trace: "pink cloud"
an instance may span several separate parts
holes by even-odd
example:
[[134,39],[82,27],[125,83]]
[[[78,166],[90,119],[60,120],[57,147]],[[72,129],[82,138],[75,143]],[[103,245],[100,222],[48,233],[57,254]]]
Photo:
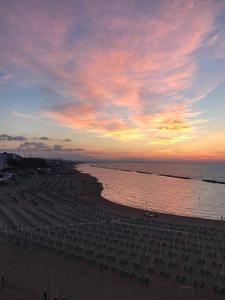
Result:
[[198,62],[193,53],[204,46],[206,35],[213,30],[215,20],[222,5],[214,1],[198,1],[161,1],[156,7],[154,13],[138,10],[134,3],[127,1],[116,1],[110,4],[106,1],[88,1],[81,5],[75,1],[65,5],[51,4],[45,1],[31,1],[28,6],[26,1],[14,2],[4,6],[0,13],[0,17],[6,28],[4,39],[5,43],[5,50],[1,54],[4,68],[15,69],[20,68],[25,72],[21,72],[20,80],[43,87],[47,86],[54,90],[62,100],[60,105],[54,106],[45,113],[50,117],[62,124],[80,130],[91,131],[106,135],[118,137],[147,138],[152,134],[155,139],[160,138],[163,130],[166,137],[178,141],[186,134],[188,138],[196,125],[193,119],[198,118],[198,114],[191,114],[193,102],[184,96],[185,91],[194,87],[194,79],[198,71]]
[[67,105],[55,107],[55,111],[47,112],[46,115],[52,117],[56,119],[65,125],[79,130],[81,129],[85,129],[102,133],[108,132],[112,132],[120,130],[125,130],[129,128],[124,121],[120,118],[116,116],[110,115],[106,113],[105,114],[101,111],[97,111],[97,109],[89,105],[75,105]]

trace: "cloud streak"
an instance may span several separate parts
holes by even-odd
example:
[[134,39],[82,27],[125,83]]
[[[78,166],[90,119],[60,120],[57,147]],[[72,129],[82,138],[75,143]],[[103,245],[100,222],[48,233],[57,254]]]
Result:
[[66,148],[60,145],[56,144],[52,146],[50,146],[42,142],[24,142],[17,147],[16,150],[20,152],[20,151],[24,151],[41,152],[47,153],[52,152],[65,152],[63,153],[70,152],[82,152],[86,150],[79,148]]
[[39,140],[44,141],[52,140],[50,138],[46,137],[40,137]]
[[[216,58],[223,58],[223,44],[215,33],[217,18],[224,9],[223,2],[209,0],[183,1],[133,1],[115,1],[111,4],[107,1],[75,1],[62,4],[58,1],[51,2],[45,1],[16,2],[11,0],[6,2],[0,13],[0,25],[5,28],[4,35],[4,46],[0,48],[3,69],[14,75],[22,83],[38,86],[41,90],[57,96],[57,104],[50,101],[43,108],[43,115],[64,126],[72,128],[79,132],[89,132],[96,136],[129,140],[142,140],[154,145],[159,144],[176,144],[193,138],[207,120],[202,116],[202,112],[196,110],[194,105],[208,94],[221,78],[210,84],[208,78],[201,76],[201,67],[198,57],[206,48],[215,53]],[[61,146],[56,145],[55,151],[61,151]],[[214,49],[220,44],[220,51]],[[21,32],[19,37],[15,31]],[[24,116],[30,119],[30,114]],[[207,84],[207,90],[203,89]]]
[[12,142],[17,141],[24,141],[28,139],[23,136],[12,136],[5,134],[1,134],[0,137],[0,142],[3,141],[10,141],[8,142],[14,141]]

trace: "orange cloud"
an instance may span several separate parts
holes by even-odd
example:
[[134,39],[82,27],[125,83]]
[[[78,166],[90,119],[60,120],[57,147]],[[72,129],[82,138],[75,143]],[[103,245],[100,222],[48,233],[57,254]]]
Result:
[[122,130],[125,130],[129,128],[124,121],[116,116],[110,115],[106,113],[105,114],[101,111],[97,111],[97,109],[89,105],[66,105],[62,106],[55,107],[55,110],[51,112],[47,112],[46,115],[52,117],[56,119],[67,126],[77,129],[86,129],[91,131],[104,132],[114,132]]
[[[0,14],[1,19],[7,29],[6,47],[13,51],[2,51],[3,68],[7,68],[11,63],[19,67],[25,72],[19,72],[21,81],[31,85],[35,84],[44,90],[53,91],[57,96],[57,104],[49,102],[44,109],[44,114],[63,125],[79,130],[89,131],[101,136],[131,140],[141,139],[151,144],[175,144],[193,138],[200,125],[204,122],[197,113],[192,112],[194,103],[200,99],[203,92],[196,87],[194,78],[199,75],[198,62],[194,53],[203,47],[208,34],[213,30],[216,17],[220,13],[221,5],[217,1],[160,1],[153,12],[150,8],[145,12],[139,1],[116,1],[112,3],[105,1],[88,1],[84,3],[73,2],[62,5],[49,3],[45,1],[31,1],[29,6],[26,1],[5,5]],[[187,90],[192,92],[189,97],[185,94]]]

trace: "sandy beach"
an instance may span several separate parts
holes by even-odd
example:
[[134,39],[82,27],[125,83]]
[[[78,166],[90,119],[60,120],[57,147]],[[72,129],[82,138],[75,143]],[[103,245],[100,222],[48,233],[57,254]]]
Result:
[[1,232],[0,269],[4,277],[4,287],[1,291],[1,299],[44,299],[44,292],[49,293],[49,299],[75,300],[104,299],[190,299],[222,299],[225,294],[224,284],[225,278],[224,272],[225,250],[224,239],[225,235],[224,222],[147,212],[115,204],[101,197],[102,186],[92,177],[69,168],[50,173],[32,176],[16,185],[5,186],[0,188],[0,214]]

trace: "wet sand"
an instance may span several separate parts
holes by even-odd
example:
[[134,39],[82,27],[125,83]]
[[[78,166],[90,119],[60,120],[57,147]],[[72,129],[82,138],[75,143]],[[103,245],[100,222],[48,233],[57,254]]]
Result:
[[82,300],[97,299],[215,299],[223,298],[224,273],[224,222],[176,216],[163,214],[147,213],[143,211],[115,204],[101,197],[102,186],[92,177],[86,174],[81,174],[77,171],[63,170],[62,172],[32,177],[25,183],[18,186],[1,188],[0,196],[2,200],[0,208],[0,217],[2,232],[1,237],[0,260],[0,269],[5,275],[5,288],[2,292],[5,299],[42,299],[44,290],[50,291],[50,299],[58,293],[58,299],[78,299]]

